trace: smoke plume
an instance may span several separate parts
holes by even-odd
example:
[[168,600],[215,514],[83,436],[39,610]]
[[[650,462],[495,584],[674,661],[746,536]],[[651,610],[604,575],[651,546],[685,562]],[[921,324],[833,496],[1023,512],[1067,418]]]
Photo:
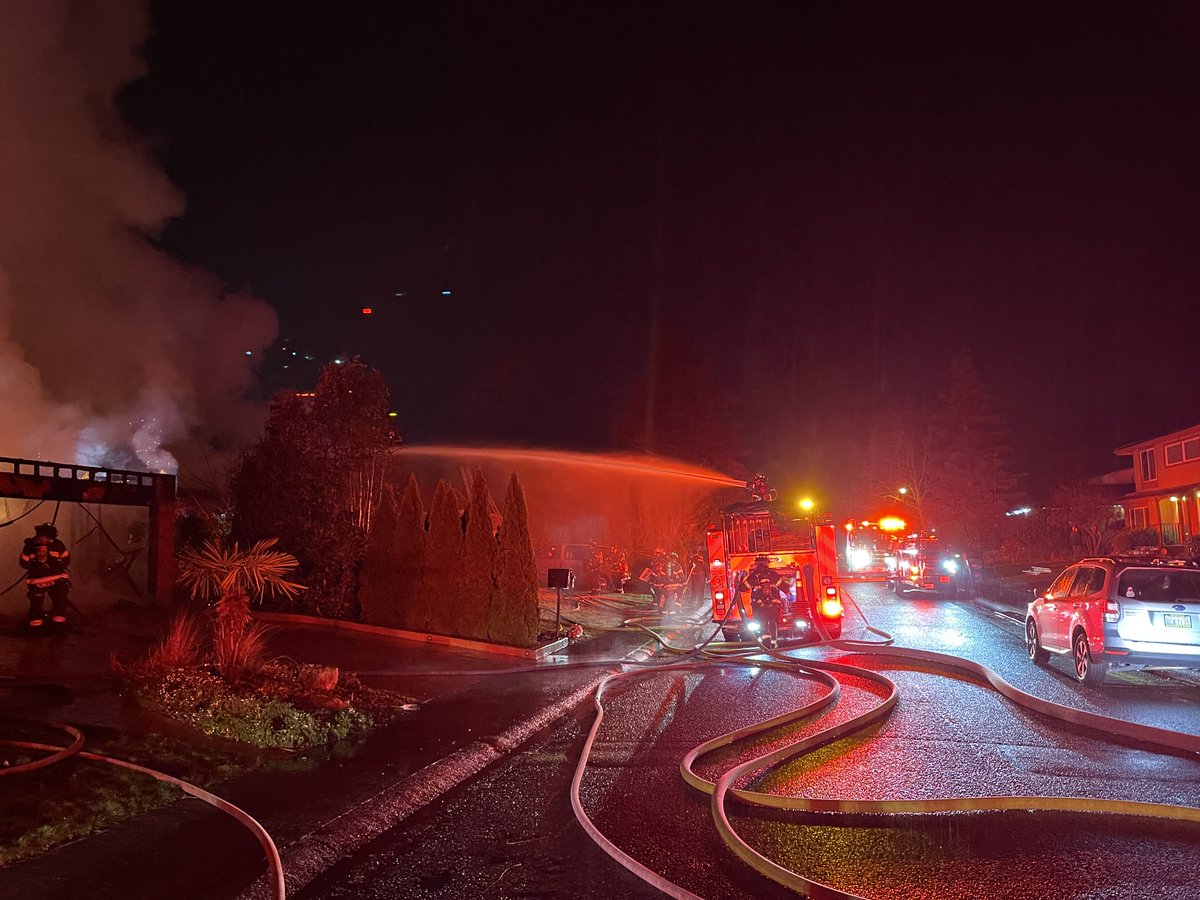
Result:
[[254,407],[244,397],[253,377],[246,349],[257,354],[275,338],[276,316],[267,303],[248,295],[227,293],[214,276],[174,260],[154,246],[165,223],[183,212],[183,200],[144,145],[130,133],[114,103],[119,89],[146,73],[139,49],[147,36],[148,16],[142,2],[67,0],[9,0],[0,6],[0,398],[0,455],[167,471],[177,467],[173,454],[208,445],[228,446],[244,439],[257,421]]

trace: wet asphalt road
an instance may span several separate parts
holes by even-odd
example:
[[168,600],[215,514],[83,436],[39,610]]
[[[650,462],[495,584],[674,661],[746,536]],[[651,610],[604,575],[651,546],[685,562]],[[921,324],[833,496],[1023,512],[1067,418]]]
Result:
[[[760,850],[799,873],[872,898],[1131,898],[1191,900],[1200,894],[1200,826],[1111,816],[1023,812],[954,814],[884,819],[752,815],[736,806],[735,827]],[[1016,794],[1105,797],[1200,806],[1200,761],[1112,741],[1015,707],[984,684],[875,656],[827,652],[829,657],[882,671],[899,684],[902,701],[887,720],[862,736],[843,740],[768,773],[755,787],[799,795],[881,799]],[[631,876],[594,846],[574,820],[566,791],[593,711],[587,706],[542,732],[530,744],[390,832],[298,895],[303,898],[650,897],[662,895]],[[708,802],[681,782],[678,761],[693,745],[727,731],[789,710],[826,690],[811,680],[763,669],[712,666],[698,671],[656,674],[623,681],[606,700],[607,715],[582,786],[585,805],[601,831],[638,860],[704,898],[791,896],[751,873],[724,848],[712,827]],[[1075,686],[1063,661],[1039,670],[1026,659],[1020,626],[972,603],[895,597],[879,585],[851,587],[862,614],[905,646],[955,653],[988,665],[1018,687],[1074,707],[1200,734],[1200,688],[1151,676],[1118,676],[1099,692]],[[844,677],[842,699],[820,720],[756,741],[752,755],[742,748],[711,755],[697,769],[709,778],[733,763],[879,703],[879,688],[863,679]]]

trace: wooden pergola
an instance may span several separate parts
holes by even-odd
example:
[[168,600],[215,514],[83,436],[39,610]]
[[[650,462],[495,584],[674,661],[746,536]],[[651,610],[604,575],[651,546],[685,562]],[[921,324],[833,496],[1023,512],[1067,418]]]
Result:
[[174,533],[176,494],[176,479],[173,475],[84,466],[73,464],[0,457],[0,497],[48,501],[148,507],[149,511],[148,562],[148,592],[158,603],[168,604],[171,600],[175,577]]

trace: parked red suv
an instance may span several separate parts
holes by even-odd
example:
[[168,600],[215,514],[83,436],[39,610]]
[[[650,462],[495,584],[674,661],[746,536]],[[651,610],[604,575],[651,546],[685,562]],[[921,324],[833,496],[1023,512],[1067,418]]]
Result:
[[1101,685],[1110,666],[1129,666],[1171,668],[1200,668],[1200,567],[1191,562],[1127,558],[1096,558],[1083,560],[1062,572],[1045,592],[1029,604],[1026,620],[1027,649],[1032,662],[1043,666],[1053,654],[1072,656],[1075,679],[1089,686]]

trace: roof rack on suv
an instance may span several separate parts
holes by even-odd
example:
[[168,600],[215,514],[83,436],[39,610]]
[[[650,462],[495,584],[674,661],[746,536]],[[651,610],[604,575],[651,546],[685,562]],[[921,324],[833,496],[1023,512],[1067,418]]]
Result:
[[1107,558],[1115,564],[1126,566],[1143,566],[1200,568],[1200,561],[1193,557],[1171,556],[1148,556],[1136,554],[1115,554]]

